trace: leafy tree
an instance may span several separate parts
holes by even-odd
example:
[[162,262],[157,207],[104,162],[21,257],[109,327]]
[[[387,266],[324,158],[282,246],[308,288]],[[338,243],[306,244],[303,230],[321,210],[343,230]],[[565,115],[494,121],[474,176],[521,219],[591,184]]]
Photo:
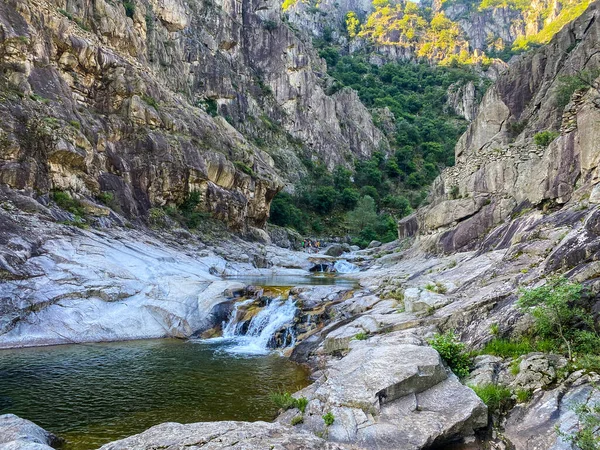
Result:
[[345,188],[342,192],[340,202],[344,209],[349,210],[353,209],[357,204],[360,198],[360,194],[358,190],[353,188]]
[[345,25],[346,23],[346,30],[350,38],[354,38],[360,30],[360,21],[356,13],[351,11],[346,14]]
[[534,140],[535,144],[542,147],[546,147],[555,139],[559,136],[558,132],[546,130],[547,131],[540,132],[535,134],[534,136]]
[[358,232],[367,228],[368,227],[373,227],[377,221],[377,216],[375,200],[371,197],[365,194],[358,202],[356,208],[347,214],[347,220],[351,230]]
[[323,186],[317,188],[311,196],[311,205],[314,210],[318,213],[322,214],[326,214],[331,212],[336,204],[338,195],[336,190],[331,186]]
[[344,189],[352,187],[352,181],[351,179],[352,175],[351,171],[341,166],[337,166],[333,172],[333,185],[338,191],[342,191]]

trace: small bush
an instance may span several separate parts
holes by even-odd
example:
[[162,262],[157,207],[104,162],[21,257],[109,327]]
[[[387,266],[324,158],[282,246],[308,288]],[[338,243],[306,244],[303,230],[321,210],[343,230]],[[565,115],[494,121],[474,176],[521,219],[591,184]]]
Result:
[[544,147],[546,147],[559,136],[560,133],[553,131],[547,131],[549,130],[535,134],[534,137],[534,143],[539,146]]
[[81,123],[75,120],[71,120],[69,123],[72,127],[78,130],[82,129],[81,128]]
[[157,100],[150,96],[143,94],[145,95],[141,95],[141,99],[147,104],[150,106],[155,107],[153,108],[158,109],[158,104]]
[[263,23],[263,28],[269,32],[275,30],[278,26],[277,22],[273,20],[265,20]]
[[493,336],[497,336],[498,335],[500,331],[499,324],[495,323],[490,326],[490,332]]
[[296,398],[295,407],[297,408],[304,414],[305,411],[308,404],[308,399],[305,397],[301,397],[297,399]]
[[330,412],[329,412],[322,416],[322,417],[327,427],[331,426],[334,423],[335,419],[334,415]]
[[62,15],[66,17],[70,20],[73,20],[73,15],[67,11],[63,9],[58,9],[58,12]]
[[294,426],[301,424],[304,422],[304,419],[302,415],[298,415],[298,416],[293,417],[291,421],[291,425]]
[[457,199],[459,196],[459,188],[457,185],[453,185],[450,189],[449,195],[451,199]]
[[471,358],[466,350],[466,346],[458,340],[454,332],[449,331],[443,334],[436,334],[433,338],[429,340],[429,344],[435,349],[446,362],[455,374],[460,378],[463,378],[469,375],[471,364]]
[[304,414],[306,407],[308,404],[308,398],[302,397],[297,399],[292,396],[289,392],[275,392],[271,393],[270,397],[273,403],[281,409],[286,410],[293,408],[297,408]]
[[236,161],[235,160],[234,165],[237,169],[246,174],[251,176],[255,176],[253,169],[243,162],[241,161]]
[[270,398],[273,403],[279,408],[285,410],[292,409],[290,408],[295,407],[296,399],[288,392],[275,392],[270,394]]
[[583,450],[600,450],[600,435],[597,433],[600,428],[600,404],[597,403],[593,405],[582,403],[573,408],[578,420],[577,426],[573,432],[567,433],[557,429],[557,433],[566,441],[572,444],[575,448]]
[[362,332],[360,332],[356,334],[353,339],[360,340],[364,340],[368,339],[368,333]]
[[148,212],[148,221],[151,226],[158,227],[162,227],[166,226],[166,222],[167,214],[164,209],[153,207]]
[[502,413],[510,408],[512,394],[509,388],[494,384],[488,384],[481,386],[470,386],[485,404],[487,405],[491,413]]

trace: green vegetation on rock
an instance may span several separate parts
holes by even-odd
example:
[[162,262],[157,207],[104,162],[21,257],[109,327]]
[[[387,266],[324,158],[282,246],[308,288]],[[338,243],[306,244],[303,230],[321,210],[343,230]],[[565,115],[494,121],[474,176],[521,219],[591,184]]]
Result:
[[449,331],[443,334],[437,334],[432,338],[428,342],[440,355],[456,375],[460,378],[468,376],[472,363],[471,358],[464,343],[460,342],[454,332]]
[[470,386],[487,406],[491,413],[502,413],[509,409],[512,401],[511,400],[512,392],[507,388],[503,386],[495,384],[488,384],[480,386]]
[[597,354],[600,347],[600,335],[597,331],[593,316],[582,301],[583,291],[583,286],[561,277],[554,277],[546,280],[546,284],[536,288],[521,291],[521,296],[518,302],[518,307],[531,314],[535,320],[536,332],[540,337],[554,341],[557,348],[565,352],[570,361],[578,354]]

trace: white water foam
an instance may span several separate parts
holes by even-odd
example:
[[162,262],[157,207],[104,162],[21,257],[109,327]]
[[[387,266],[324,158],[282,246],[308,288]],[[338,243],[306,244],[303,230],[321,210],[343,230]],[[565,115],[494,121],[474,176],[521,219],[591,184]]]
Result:
[[296,337],[291,326],[297,310],[296,304],[291,297],[285,300],[278,297],[269,301],[269,303],[250,320],[246,332],[242,331],[243,322],[238,321],[242,318],[238,317],[240,309],[256,300],[250,299],[236,303],[227,322],[223,326],[223,337],[208,340],[214,342],[220,341],[232,344],[224,346],[224,350],[230,353],[254,355],[262,355],[270,353],[273,349],[269,345],[274,338],[277,332],[284,330],[284,342],[289,342],[288,347],[294,346]]
[[354,264],[351,263],[346,260],[339,260],[334,263],[334,268],[337,273],[356,273],[360,271],[359,267]]

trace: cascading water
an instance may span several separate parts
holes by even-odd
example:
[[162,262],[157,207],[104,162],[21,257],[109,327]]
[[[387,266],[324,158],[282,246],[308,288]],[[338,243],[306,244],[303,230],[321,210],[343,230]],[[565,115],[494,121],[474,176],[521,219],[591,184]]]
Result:
[[337,273],[356,273],[360,271],[359,267],[354,264],[351,263],[346,260],[339,260],[334,263],[334,268]]
[[238,312],[240,308],[253,302],[253,299],[236,303],[228,321],[223,327],[223,338],[231,341],[234,345],[226,348],[227,352],[249,354],[265,354],[270,351],[269,345],[279,331],[284,330],[283,341],[289,346],[295,345],[295,335],[291,326],[297,310],[294,300],[290,297],[287,301],[278,297],[269,301],[267,305],[250,320],[246,332],[242,332],[243,322],[239,322]]

